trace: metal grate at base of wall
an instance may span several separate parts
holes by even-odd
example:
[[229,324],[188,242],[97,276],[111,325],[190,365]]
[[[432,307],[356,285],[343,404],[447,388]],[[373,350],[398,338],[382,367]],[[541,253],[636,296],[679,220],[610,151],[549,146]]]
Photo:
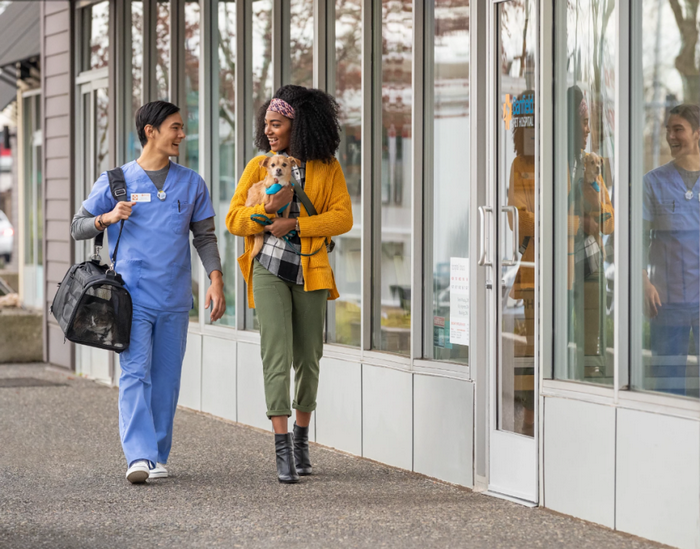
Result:
[[67,386],[67,384],[54,382],[36,378],[26,377],[18,377],[16,378],[0,378],[0,388],[9,388],[32,387],[62,386]]

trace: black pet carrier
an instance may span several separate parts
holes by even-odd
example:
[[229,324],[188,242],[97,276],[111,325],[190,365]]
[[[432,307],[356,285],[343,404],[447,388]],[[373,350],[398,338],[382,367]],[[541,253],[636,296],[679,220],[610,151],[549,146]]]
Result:
[[[103,243],[103,232],[95,238],[96,253],[90,260],[72,266],[60,284],[51,307],[51,311],[68,340],[88,346],[115,351],[119,353],[127,349],[129,345],[132,320],[132,301],[121,276],[116,272],[117,252],[124,222],[122,221],[110,266],[100,265],[99,251]],[[126,186],[121,168],[116,168],[108,172],[110,188],[115,199],[119,201],[126,200]]]

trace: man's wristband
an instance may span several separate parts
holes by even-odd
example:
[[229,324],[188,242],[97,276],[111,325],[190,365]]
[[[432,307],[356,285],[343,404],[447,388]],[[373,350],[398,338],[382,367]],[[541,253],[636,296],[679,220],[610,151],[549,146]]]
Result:
[[296,218],[295,228],[297,235],[300,235],[300,228],[298,218]]
[[102,230],[104,230],[108,227],[103,223],[102,218],[102,214],[100,214],[97,218],[97,222],[99,226]]

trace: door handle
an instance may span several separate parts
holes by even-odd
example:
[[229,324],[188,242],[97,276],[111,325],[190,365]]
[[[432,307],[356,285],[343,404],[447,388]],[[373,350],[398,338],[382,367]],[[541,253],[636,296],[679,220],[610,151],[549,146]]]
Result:
[[489,206],[479,206],[478,211],[480,232],[479,241],[479,255],[478,266],[492,266],[492,262],[487,260],[487,252],[485,242],[485,213],[487,212],[492,213],[493,209]]
[[519,250],[519,213],[517,207],[512,205],[510,206],[502,206],[501,213],[511,213],[513,217],[513,228],[512,259],[502,261],[502,265],[507,266],[515,266],[519,264],[520,257]]

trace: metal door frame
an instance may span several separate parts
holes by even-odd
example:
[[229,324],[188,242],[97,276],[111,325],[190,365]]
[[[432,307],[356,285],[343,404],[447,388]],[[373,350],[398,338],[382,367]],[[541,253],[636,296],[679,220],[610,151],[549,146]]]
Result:
[[[541,267],[540,192],[542,187],[541,158],[541,79],[542,75],[541,56],[541,2],[535,1],[536,14],[531,20],[536,24],[535,55],[536,76],[534,80],[536,103],[535,117],[536,129],[535,167],[537,183],[535,218],[536,222],[535,237],[538,247],[535,293],[536,312],[535,319],[535,369],[534,380],[535,432],[533,438],[497,430],[497,411],[499,386],[497,373],[500,356],[501,327],[500,296],[501,259],[500,248],[500,226],[501,218],[498,191],[497,141],[500,112],[500,99],[497,83],[497,65],[500,58],[498,9],[501,4],[512,0],[490,0],[487,11],[486,53],[487,65],[486,103],[487,107],[486,138],[483,142],[486,147],[486,176],[483,221],[480,225],[480,234],[486,262],[486,308],[484,322],[489,327],[486,340],[487,368],[486,379],[488,386],[487,394],[488,422],[486,441],[486,467],[489,493],[528,505],[537,505],[540,500],[540,374],[542,370],[540,335],[541,310],[539,282]],[[535,482],[534,490],[529,494],[514,492],[507,487],[494,484],[492,464],[503,455],[507,446],[517,452],[530,447],[533,471],[531,479]]]

